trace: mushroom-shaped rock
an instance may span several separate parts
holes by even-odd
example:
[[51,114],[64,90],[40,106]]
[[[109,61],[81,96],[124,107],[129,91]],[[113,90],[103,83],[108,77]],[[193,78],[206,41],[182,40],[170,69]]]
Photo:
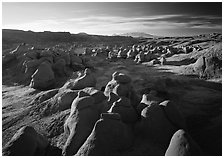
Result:
[[87,87],[95,87],[96,85],[96,79],[94,75],[93,74],[90,69],[86,68],[88,69],[85,69],[84,74],[83,76],[77,78],[72,84],[72,85],[71,89],[74,90],[79,90],[83,89]]
[[200,148],[196,142],[192,139],[190,135],[183,130],[178,130],[173,136],[170,142],[168,149],[166,151],[165,156],[198,156],[202,155],[201,149]]
[[124,74],[117,72],[116,72],[112,74],[112,80],[108,82],[108,83],[105,88],[104,93],[107,96],[109,96],[109,93],[112,92],[119,96],[123,96],[128,97],[131,89],[132,87],[130,81],[131,83],[131,81],[130,77]]
[[63,155],[75,155],[76,153],[85,141],[90,134],[94,126],[94,125],[99,118],[100,113],[99,115],[98,109],[94,106],[94,102],[95,102],[94,98],[88,95],[87,93],[80,91],[78,95],[74,101],[73,101],[70,114],[64,125],[65,132],[69,134],[69,136],[64,147],[63,151]]
[[102,114],[101,115],[101,119],[99,119],[96,123],[92,132],[85,142],[79,150],[76,155],[79,156],[103,156],[118,155],[118,152],[127,149],[132,146],[133,140],[133,134],[131,128],[129,127],[121,121],[120,116],[119,114],[113,113],[104,113]]
[[29,126],[24,126],[18,130],[12,138],[6,145],[6,146],[3,150],[3,155],[8,156],[41,156],[45,155],[46,149],[47,148],[49,144],[47,139],[38,133],[37,133],[33,127]]
[[142,133],[142,136],[149,139],[149,141],[153,141],[159,144],[161,144],[163,149],[167,149],[168,146],[171,138],[175,131],[181,128],[185,128],[185,123],[179,112],[175,106],[175,104],[169,101],[165,101],[161,103],[160,104],[156,103],[150,105],[143,109],[141,113],[141,122],[138,124],[136,124],[136,131]]
[[108,112],[112,113],[116,113],[120,114],[121,118],[121,120],[125,123],[135,123],[137,120],[138,119],[137,114],[135,110],[131,105],[130,100],[127,98],[123,97],[121,98],[115,102],[114,102],[112,106]]
[[[105,88],[104,92],[105,96],[109,97],[110,93],[113,93],[119,97],[126,97],[130,99],[131,101],[131,105],[134,107],[136,107],[139,103],[140,102],[139,98],[134,90],[132,86],[131,79],[130,77],[122,73],[116,72],[115,71],[112,75],[112,80],[108,82],[108,83]],[[110,102],[112,103],[111,100]]]
[[39,89],[42,90],[47,89],[53,85],[54,85],[55,80],[54,73],[52,70],[50,63],[46,62],[42,62],[44,63],[41,63],[37,70],[35,72],[31,77],[32,79],[30,85],[31,87],[35,89]]

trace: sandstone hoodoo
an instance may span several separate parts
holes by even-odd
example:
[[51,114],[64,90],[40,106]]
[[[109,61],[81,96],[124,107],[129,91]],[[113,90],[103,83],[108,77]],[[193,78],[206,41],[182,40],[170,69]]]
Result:
[[136,156],[163,155],[177,156],[190,155],[194,156],[203,155],[221,155],[222,144],[221,140],[222,134],[222,53],[222,34],[208,34],[199,36],[181,37],[160,37],[156,36],[138,37],[89,35],[84,33],[79,34],[44,32],[3,30],[3,53],[2,57],[3,63],[2,84],[2,139],[3,155],[24,156],[51,156],[55,155],[74,156]]
[[101,119],[99,119],[96,123],[92,132],[85,142],[76,155],[79,156],[114,156],[118,155],[120,151],[127,149],[132,145],[133,141],[133,135],[131,129],[121,121],[120,116],[121,115],[114,113],[106,114],[102,113],[104,114],[101,114]]
[[95,102],[94,98],[90,96],[86,93],[81,91],[73,102],[71,108],[71,112],[67,120],[66,121],[64,126],[65,130],[69,135],[64,148],[63,151],[63,155],[75,155],[78,150],[85,141],[91,132],[95,123],[98,119],[99,117],[99,113],[96,107],[94,107],[94,102]]
[[51,67],[51,64],[48,62],[45,62],[41,63],[37,70],[34,73],[31,77],[32,78],[31,81],[30,85],[32,88],[44,90],[49,88],[50,87],[54,85],[55,79],[54,73]]
[[201,150],[197,143],[190,137],[188,133],[187,133],[183,130],[178,130],[173,136],[170,142],[170,144],[165,154],[165,156],[197,156],[202,155]]
[[120,114],[121,118],[121,120],[125,123],[135,123],[137,120],[137,115],[136,110],[132,107],[129,99],[124,97],[121,97],[120,99],[115,102],[114,102],[112,106],[108,112],[111,113],[116,113]]
[[86,87],[95,87],[96,85],[96,79],[94,75],[91,71],[91,70],[87,68],[87,69],[84,70],[83,76],[78,77],[80,78],[75,79],[75,81],[71,84],[73,84],[71,88],[73,90],[80,90]]
[[3,155],[8,156],[44,156],[46,152],[47,148],[49,144],[48,139],[37,133],[34,128],[29,126],[25,126],[18,130],[14,136],[12,138],[7,144],[5,148],[3,150]]

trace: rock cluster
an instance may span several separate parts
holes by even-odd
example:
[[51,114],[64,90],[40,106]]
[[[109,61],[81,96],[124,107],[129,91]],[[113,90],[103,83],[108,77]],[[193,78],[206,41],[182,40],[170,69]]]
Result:
[[[51,151],[59,151],[61,155],[97,156],[119,155],[123,152],[129,150],[134,146],[135,142],[138,137],[141,137],[152,144],[158,145],[164,154],[167,148],[166,155],[182,155],[197,154],[182,147],[181,141],[185,141],[185,138],[178,140],[176,138],[175,132],[181,129],[186,129],[185,121],[181,116],[176,104],[173,102],[157,96],[157,90],[151,90],[148,94],[143,94],[142,100],[136,95],[132,84],[132,80],[128,75],[118,72],[112,73],[112,80],[108,82],[103,93],[95,88],[96,80],[90,84],[84,84],[92,80],[85,80],[86,76],[82,78],[78,77],[78,82],[83,84],[75,90],[73,90],[77,82],[72,86],[63,87],[52,91],[46,92],[45,98],[38,97],[39,101],[44,101],[52,96],[56,100],[49,111],[53,112],[66,110],[70,108],[70,114],[66,119],[64,125],[64,137],[67,139],[61,152],[57,147],[53,150],[53,148],[45,138],[39,134],[31,127],[24,127],[18,131],[3,151],[4,155],[52,155]],[[86,69],[85,74],[90,75],[91,73]],[[184,151],[179,152],[179,148]],[[190,145],[192,140],[189,140]]]

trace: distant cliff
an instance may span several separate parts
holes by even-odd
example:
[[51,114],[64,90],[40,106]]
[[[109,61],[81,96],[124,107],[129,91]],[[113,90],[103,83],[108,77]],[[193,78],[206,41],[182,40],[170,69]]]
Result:
[[27,31],[19,30],[3,29],[2,32],[2,39],[3,49],[19,43],[39,44],[60,43],[73,43],[73,42],[81,44],[103,44],[116,45],[120,45],[124,44],[126,45],[133,44],[137,42],[137,40],[131,37],[117,36],[109,36],[93,35],[89,35],[85,33],[73,34],[72,34],[68,32],[48,32],[50,31],[39,32]]

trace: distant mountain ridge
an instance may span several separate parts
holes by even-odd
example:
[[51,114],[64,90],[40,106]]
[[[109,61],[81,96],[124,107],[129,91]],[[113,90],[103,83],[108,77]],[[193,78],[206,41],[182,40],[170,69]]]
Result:
[[141,32],[131,32],[127,33],[119,34],[121,36],[130,36],[136,38],[155,38],[159,36],[152,35],[147,33]]

